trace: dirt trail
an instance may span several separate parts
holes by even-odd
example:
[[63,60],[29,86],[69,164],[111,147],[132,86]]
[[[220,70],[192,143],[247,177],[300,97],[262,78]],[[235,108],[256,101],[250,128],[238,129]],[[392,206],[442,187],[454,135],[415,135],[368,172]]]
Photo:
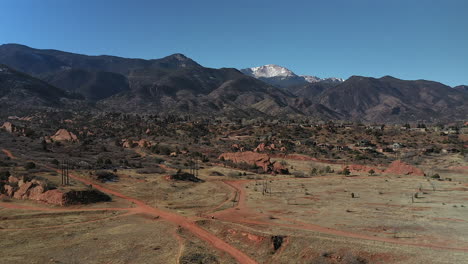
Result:
[[12,159],[16,159],[16,158],[10,151],[6,149],[2,149],[2,153],[3,151],[8,157]]
[[173,236],[175,237],[178,242],[179,246],[178,252],[176,260],[176,264],[179,264],[185,247],[184,244],[184,239],[176,232],[178,232],[178,228],[176,228],[173,232]]
[[239,194],[238,203],[236,207],[227,209],[216,213],[216,218],[220,220],[229,222],[253,224],[274,226],[313,231],[338,236],[345,237],[389,243],[421,247],[468,252],[468,248],[443,246],[435,244],[429,244],[406,241],[393,238],[378,237],[330,228],[313,224],[306,223],[284,217],[278,217],[279,219],[294,223],[292,224],[287,224],[270,222],[259,220],[265,216],[248,210],[246,203],[246,194],[244,185],[247,180],[242,180],[240,181],[234,181],[224,182],[228,185],[237,189]]
[[[140,213],[162,218],[163,219],[186,229],[201,239],[207,242],[216,248],[229,254],[241,264],[255,264],[257,262],[244,253],[213,234],[200,227],[194,222],[183,216],[177,214],[152,207],[142,201],[125,195],[117,191],[105,187],[90,180],[82,178],[70,172],[69,177],[86,185],[91,185],[96,189],[105,193],[110,194],[128,201],[137,206],[131,209],[133,213]],[[5,149],[1,150],[9,156],[14,158],[14,155],[9,151]],[[33,210],[38,208],[30,207],[16,206],[21,208],[15,208],[18,209],[29,209]],[[44,166],[53,170],[58,171],[58,169],[45,165]],[[51,208],[52,212],[55,209]]]
[[240,263],[257,263],[244,253],[211,233],[200,227],[190,220],[180,215],[152,207],[137,199],[129,197],[120,193],[97,184],[89,180],[81,178],[71,173],[69,177],[88,185],[92,184],[94,188],[106,193],[113,195],[134,203],[137,207],[133,209],[134,211],[154,216],[159,216],[165,220],[176,224],[186,229],[218,249],[226,252],[236,259]]

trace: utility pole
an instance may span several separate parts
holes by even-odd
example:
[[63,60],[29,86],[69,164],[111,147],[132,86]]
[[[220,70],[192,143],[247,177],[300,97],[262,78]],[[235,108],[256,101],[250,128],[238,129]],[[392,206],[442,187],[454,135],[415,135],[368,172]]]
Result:
[[62,185],[70,185],[69,176],[69,169],[70,165],[68,160],[62,160],[61,166],[61,179]]

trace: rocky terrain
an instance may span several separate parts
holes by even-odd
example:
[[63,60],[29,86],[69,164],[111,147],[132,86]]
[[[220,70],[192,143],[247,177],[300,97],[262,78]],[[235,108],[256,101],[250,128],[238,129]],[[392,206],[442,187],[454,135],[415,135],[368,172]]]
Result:
[[[12,263],[25,263],[32,254],[37,262],[78,263],[130,262],[185,263],[290,263],[294,261],[306,263],[463,263],[468,251],[467,228],[467,194],[466,159],[467,125],[464,121],[447,124],[412,123],[396,125],[313,121],[305,119],[290,120],[205,118],[161,113],[143,114],[40,108],[36,110],[0,112],[0,232],[2,236],[0,247],[6,249],[2,259]],[[45,237],[48,242],[46,251],[43,246]],[[103,240],[108,248],[102,251]],[[28,243],[21,243],[27,237]]]

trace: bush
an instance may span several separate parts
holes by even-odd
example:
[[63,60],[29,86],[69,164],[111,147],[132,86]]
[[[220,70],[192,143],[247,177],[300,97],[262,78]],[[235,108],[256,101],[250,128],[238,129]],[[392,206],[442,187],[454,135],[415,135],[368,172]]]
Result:
[[304,175],[306,174],[300,171],[296,171],[292,173],[294,177],[299,178],[305,178],[308,176]]
[[347,176],[351,174],[351,173],[348,167],[345,167],[342,172],[343,175]]
[[0,171],[0,180],[6,181],[7,180],[9,179],[7,178],[11,175],[9,171],[8,170],[6,171]]
[[96,175],[96,179],[102,182],[115,181],[119,180],[118,179],[118,176],[115,174],[111,172],[107,171],[97,171],[95,175]]
[[155,167],[151,168],[139,169],[136,171],[138,174],[162,174],[166,172],[167,171],[160,167]]
[[36,164],[33,162],[27,162],[24,166],[24,168],[28,170],[36,168]]

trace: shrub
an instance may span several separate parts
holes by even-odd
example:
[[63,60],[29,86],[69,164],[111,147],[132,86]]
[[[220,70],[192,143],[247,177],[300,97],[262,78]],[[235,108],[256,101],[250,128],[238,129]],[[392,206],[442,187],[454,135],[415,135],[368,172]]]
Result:
[[36,164],[33,162],[27,162],[24,166],[24,168],[28,170],[36,168]]
[[0,171],[0,180],[6,181],[11,174],[10,173],[7,169],[6,171]]
[[348,167],[345,167],[342,172],[343,175],[347,176],[351,174],[351,173]]

